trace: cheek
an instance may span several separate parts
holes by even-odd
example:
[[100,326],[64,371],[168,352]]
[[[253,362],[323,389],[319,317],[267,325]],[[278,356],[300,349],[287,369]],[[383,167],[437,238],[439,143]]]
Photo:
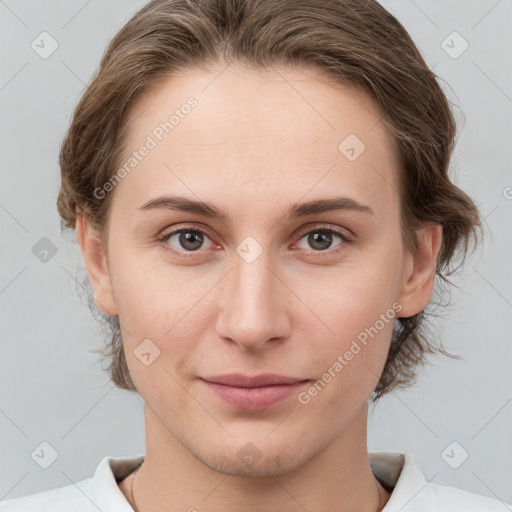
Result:
[[[387,314],[385,326],[390,325],[389,317],[394,316],[395,310],[393,305],[398,295],[398,267],[398,259],[394,254],[394,264],[385,264],[385,256],[381,254],[364,261],[362,258],[356,262],[342,268],[337,276],[330,279],[323,288],[323,293],[317,296],[318,309],[336,334],[338,336],[345,340],[356,337],[361,331],[372,326],[380,319],[382,314]],[[385,330],[379,321],[380,330]]]
[[323,335],[310,338],[309,355],[320,378],[317,388],[328,387],[331,391],[323,392],[327,401],[346,402],[348,394],[357,404],[357,397],[368,396],[378,382],[386,360],[393,332],[393,327],[401,307],[396,301],[398,266],[396,255],[394,261],[381,253],[380,257],[365,262],[361,259],[343,268],[336,277],[326,281],[321,293],[308,293],[308,303],[329,329],[323,329]]
[[[150,260],[141,253],[140,257],[123,257],[113,260],[112,286],[116,297],[120,322],[123,326],[123,341],[128,365],[135,381],[140,373],[145,371],[137,357],[145,342],[149,350],[160,354],[151,365],[152,372],[163,370],[163,360],[167,362],[166,367],[173,375],[180,370],[180,360],[185,360],[187,355],[193,352],[204,334],[204,328],[215,324],[210,310],[205,311],[206,300],[201,300],[207,290],[214,286],[217,279],[214,274],[201,276],[192,270],[177,269],[171,271],[169,262]],[[152,342],[157,348],[152,347]]]
[[332,310],[327,321],[335,333],[309,341],[309,359],[315,371],[316,381],[298,398],[300,403],[308,406],[306,410],[312,413],[321,415],[328,421],[327,417],[336,422],[345,421],[353,416],[366,401],[377,385],[387,357],[396,316],[395,308],[381,300],[369,301],[367,295],[345,295],[346,303],[340,302],[337,308]]
[[112,257],[112,287],[115,295],[120,317],[124,317],[126,328],[146,337],[150,332],[159,339],[185,314],[182,310],[192,297],[197,297],[190,280],[186,280],[184,275],[181,271],[169,272],[169,264],[162,259],[150,258],[141,250],[139,255],[135,249],[129,256],[125,254],[118,254],[116,258]]
[[[315,361],[314,372],[320,374],[334,363],[338,355],[343,355],[356,339],[363,348],[351,362],[350,367],[357,367],[367,360],[372,368],[377,367],[386,355],[392,330],[392,320],[382,325],[379,318],[393,306],[398,265],[395,251],[381,244],[341,263],[338,268],[314,267],[306,274],[290,271],[286,280],[294,283],[294,290],[304,303],[292,297],[288,305],[282,304],[282,313],[290,316],[292,327],[290,335],[293,339],[304,340],[298,350],[306,360]],[[192,353],[205,335],[205,330],[213,331],[217,318],[215,285],[219,280],[219,273],[211,269],[196,267],[175,267],[161,256],[156,257],[153,251],[133,248],[124,252],[118,249],[127,245],[119,244],[111,253],[112,271],[112,283],[121,321],[125,328],[123,335],[128,359],[133,357],[133,351],[142,340],[149,339],[155,343],[167,360],[177,361]],[[206,290],[211,290],[209,297],[204,297]]]

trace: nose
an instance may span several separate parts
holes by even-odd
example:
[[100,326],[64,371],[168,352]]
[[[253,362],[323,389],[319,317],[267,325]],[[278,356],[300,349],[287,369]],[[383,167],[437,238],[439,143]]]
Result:
[[266,250],[254,261],[248,262],[235,253],[233,266],[224,280],[218,291],[221,295],[219,299],[220,307],[217,322],[217,334],[223,339],[230,340],[246,351],[256,351],[264,346],[267,342],[281,340],[289,336],[291,327],[289,307],[292,303],[293,295],[276,269],[276,266],[267,255]]

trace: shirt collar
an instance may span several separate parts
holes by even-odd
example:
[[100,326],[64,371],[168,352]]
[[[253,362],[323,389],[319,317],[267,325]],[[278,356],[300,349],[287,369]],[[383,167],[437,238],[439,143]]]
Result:
[[[368,455],[371,468],[374,474],[384,487],[393,489],[389,501],[381,512],[390,512],[402,509],[427,485],[425,478],[411,455],[407,453],[371,452]],[[92,478],[92,487],[94,491],[94,501],[99,508],[105,510],[116,510],[116,512],[133,512],[132,508],[119,488],[118,483],[136,469],[144,459],[144,453],[125,457],[104,457],[99,464]]]
[[133,512],[132,508],[122,492],[118,487],[118,483],[135,470],[138,465],[144,460],[144,453],[125,457],[104,457],[99,464],[92,478],[92,487],[94,490],[94,501],[100,510],[116,510],[116,512]]
[[[404,507],[415,498],[428,483],[425,478],[421,470],[414,460],[412,455],[408,453],[370,452],[369,457],[370,466],[377,479],[382,483],[384,487],[393,488],[390,499],[382,510],[382,512],[390,512],[398,510],[408,510]],[[416,500],[415,505],[419,505]]]

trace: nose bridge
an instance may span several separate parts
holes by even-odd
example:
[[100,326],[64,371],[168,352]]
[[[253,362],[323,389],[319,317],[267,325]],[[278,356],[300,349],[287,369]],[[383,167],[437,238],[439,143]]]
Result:
[[240,346],[248,350],[253,350],[260,347],[270,339],[284,336],[287,327],[286,314],[282,297],[282,290],[278,290],[283,285],[274,273],[270,250],[264,249],[253,237],[248,237],[237,247],[228,284],[222,288],[226,296],[222,298],[223,309],[222,320],[219,325],[219,335],[237,342]]
[[260,232],[260,235],[248,235],[237,245],[233,260],[234,267],[233,270],[234,291],[238,296],[238,303],[242,306],[251,309],[255,309],[257,314],[262,314],[270,305],[272,294],[272,290],[275,285],[275,276],[271,269],[273,265],[271,250],[271,235]]
[[[262,313],[261,308],[269,307],[272,286],[275,279],[274,275],[271,271],[270,251],[267,250],[263,251],[253,259],[252,253],[257,249],[247,244],[241,244],[237,251],[238,256],[235,260],[233,272],[234,280],[234,286],[238,296],[238,302],[241,306],[258,310],[258,314]],[[248,251],[244,252],[248,247]]]

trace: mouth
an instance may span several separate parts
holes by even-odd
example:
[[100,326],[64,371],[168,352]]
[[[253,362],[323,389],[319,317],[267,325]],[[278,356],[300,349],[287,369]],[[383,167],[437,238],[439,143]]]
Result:
[[225,401],[240,409],[249,410],[259,410],[268,408],[289,398],[295,394],[311,380],[295,378],[274,374],[268,374],[252,376],[247,376],[240,374],[230,374],[217,376],[201,378],[208,388]]

